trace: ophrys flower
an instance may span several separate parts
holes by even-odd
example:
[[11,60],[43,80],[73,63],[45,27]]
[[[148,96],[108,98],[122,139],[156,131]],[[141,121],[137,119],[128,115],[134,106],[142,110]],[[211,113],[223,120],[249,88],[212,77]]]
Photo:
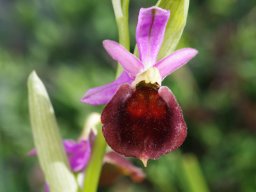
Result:
[[109,84],[99,87],[91,89],[83,97],[82,102],[94,105],[103,104],[107,104],[102,114],[103,132],[107,142],[113,150],[122,154],[139,158],[146,164],[147,160],[159,158],[160,156],[178,148],[184,142],[187,132],[187,128],[182,113],[181,109],[170,89],[161,85],[163,79],[184,65],[197,54],[197,50],[190,48],[184,48],[176,51],[170,55],[158,61],[157,58],[165,33],[165,29],[170,15],[169,11],[156,7],[152,7],[140,10],[136,32],[136,40],[139,53],[139,58],[132,54],[119,44],[110,40],[104,40],[103,46],[111,57],[122,65],[124,71],[117,80]]

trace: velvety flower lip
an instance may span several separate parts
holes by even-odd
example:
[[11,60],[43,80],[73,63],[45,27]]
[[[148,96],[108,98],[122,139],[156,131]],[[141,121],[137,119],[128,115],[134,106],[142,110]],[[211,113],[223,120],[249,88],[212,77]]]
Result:
[[199,52],[192,48],[184,48],[176,51],[161,60],[157,61],[157,57],[163,41],[168,20],[170,15],[170,11],[155,7],[142,8],[139,13],[138,22],[136,30],[136,41],[139,53],[139,58],[129,52],[121,45],[111,40],[106,40],[102,43],[107,52],[111,57],[122,65],[124,71],[117,80],[104,86],[91,89],[83,97],[82,102],[93,104],[107,104],[102,113],[101,119],[103,126],[103,134],[109,146],[115,151],[126,156],[138,157],[146,166],[148,159],[156,159],[165,154],[178,148],[185,140],[187,133],[187,127],[183,117],[182,111],[173,94],[170,89],[160,85],[163,79],[190,61]]
[[146,165],[148,159],[158,159],[160,156],[176,149],[184,142],[187,134],[187,129],[185,121],[184,121],[181,109],[177,102],[175,97],[167,87],[163,86],[158,89],[150,85],[133,88],[130,85],[126,84],[121,86],[113,98],[104,109],[102,115],[103,133],[109,146],[117,152],[126,156],[139,158]]

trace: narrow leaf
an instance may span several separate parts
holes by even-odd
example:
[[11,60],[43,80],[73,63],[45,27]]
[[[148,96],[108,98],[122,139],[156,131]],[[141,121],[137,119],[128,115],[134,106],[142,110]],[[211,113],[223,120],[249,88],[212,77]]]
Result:
[[190,154],[192,155],[183,155],[181,161],[181,169],[180,173],[182,176],[180,183],[182,183],[182,187],[183,187],[185,191],[192,192],[199,192],[197,191],[204,192],[208,192],[209,190],[203,175],[201,170],[200,165],[195,155]]
[[170,18],[167,25],[165,35],[162,46],[158,55],[158,60],[168,55],[173,52],[176,48],[177,44],[178,44],[183,32],[184,28],[186,24],[187,17],[189,5],[189,0],[159,0],[156,5],[156,6],[160,7],[164,9],[170,10]]
[[34,141],[36,148],[40,164],[45,176],[46,181],[49,186],[51,191],[56,192],[77,192],[77,185],[74,176],[70,170],[63,146],[57,123],[55,118],[54,111],[49,98],[46,90],[43,84],[34,71],[30,75],[28,79],[29,107],[30,114],[30,118],[32,129]]
[[83,190],[85,192],[97,192],[100,175],[103,163],[103,159],[105,154],[107,145],[101,129],[101,125],[98,124],[99,130],[94,142],[94,145],[92,155],[89,163],[85,171],[84,187]]

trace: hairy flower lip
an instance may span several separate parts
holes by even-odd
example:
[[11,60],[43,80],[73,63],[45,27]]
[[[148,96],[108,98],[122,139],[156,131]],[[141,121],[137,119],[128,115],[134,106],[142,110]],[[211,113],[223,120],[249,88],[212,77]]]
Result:
[[[143,82],[134,89],[127,84],[121,86],[111,101],[106,106],[102,113],[103,133],[107,142],[113,150],[126,156],[140,158],[146,165],[147,159],[158,159],[160,156],[176,149],[184,142],[187,132],[187,128],[180,108],[172,92],[166,87],[155,87],[151,85],[146,86]],[[136,96],[138,89],[142,89],[146,91],[144,94],[145,100],[145,109],[144,104],[136,105],[137,100],[128,100]],[[130,110],[128,106],[134,101],[135,103],[134,107]],[[149,102],[152,97],[153,102]],[[160,109],[158,104],[160,100]],[[140,98],[141,91],[138,95]],[[148,93],[148,88],[150,92]]]

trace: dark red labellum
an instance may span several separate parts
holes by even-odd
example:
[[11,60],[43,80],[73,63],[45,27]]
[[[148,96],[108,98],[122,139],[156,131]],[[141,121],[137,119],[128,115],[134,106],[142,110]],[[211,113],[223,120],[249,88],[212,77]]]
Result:
[[182,112],[180,107],[176,101],[175,97],[167,87],[160,87],[154,84],[148,84],[141,82],[134,88],[127,84],[121,86],[115,95],[102,112],[103,133],[108,144],[113,150],[126,156],[136,157],[145,162],[149,159],[155,159],[160,157],[160,156],[176,149],[184,142],[187,132],[186,124],[183,118]]

